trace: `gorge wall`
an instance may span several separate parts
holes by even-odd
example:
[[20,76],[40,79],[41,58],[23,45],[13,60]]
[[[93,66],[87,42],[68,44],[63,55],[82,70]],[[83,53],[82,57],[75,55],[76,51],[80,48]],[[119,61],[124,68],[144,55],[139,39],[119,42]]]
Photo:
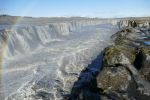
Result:
[[[33,18],[21,18],[15,17],[9,18],[9,16],[4,16],[6,17],[0,17],[0,20],[4,20],[0,22],[0,35],[1,33],[0,41],[1,45],[3,42],[8,42],[7,56],[11,57],[12,56],[35,50],[36,49],[39,47],[49,43],[52,41],[58,40],[58,41],[66,37],[75,33],[75,31],[81,30],[83,27],[87,27],[87,29],[92,26],[100,25],[101,24],[108,23],[116,25],[117,23],[117,21],[113,20],[108,20],[90,19],[86,19],[82,18],[78,19],[71,19],[70,17],[70,21],[68,18],[67,20],[62,18],[61,20],[56,18],[54,21],[58,21],[54,23],[52,19],[47,19],[48,20],[42,19],[40,21],[40,17],[37,22],[37,20]],[[14,21],[15,18],[16,22],[11,22],[12,19]],[[50,20],[50,22],[48,21]]]
[[[70,100],[71,97],[81,99],[86,98],[86,100],[96,98],[94,99],[99,100],[100,97],[105,100],[110,99],[128,99],[126,90],[129,83],[130,79],[135,78],[135,82],[140,80],[136,78],[136,72],[138,73],[137,69],[132,66],[134,66],[134,62],[137,62],[141,56],[136,55],[135,50],[140,44],[144,44],[143,40],[138,39],[149,36],[149,24],[147,20],[144,24],[140,24],[135,23],[135,19],[131,20],[130,18],[122,19],[110,19],[76,18],[44,18],[18,17],[2,16],[0,19],[0,46],[1,54],[5,54],[3,53],[6,52],[6,58],[15,58],[13,59],[9,59],[5,61],[3,69],[2,81],[5,85],[6,93],[5,93],[7,100],[19,100],[20,98],[26,100],[47,100],[51,99],[62,100],[63,95]],[[143,67],[139,72],[143,73],[145,71],[147,73],[141,74],[143,78],[148,78],[149,72],[147,67]],[[146,60],[146,62],[144,62],[145,66],[149,66],[149,56],[146,55],[149,50],[147,48],[143,50],[146,51],[146,54],[142,54]],[[103,50],[107,45],[112,45],[104,50],[104,55]],[[103,70],[101,65],[103,59]],[[127,64],[132,65],[127,68]],[[66,94],[71,92],[71,96]],[[32,51],[33,55],[29,55]],[[138,56],[136,61],[135,60],[136,56]],[[131,67],[133,70],[129,71]],[[144,84],[147,88],[149,86]],[[142,96],[146,96],[143,93]],[[78,76],[80,78],[77,80]],[[0,90],[2,92],[3,92],[1,88]]]
[[[111,36],[112,39],[114,43],[111,45],[105,48],[103,54],[102,58],[101,58],[96,58],[89,66],[81,72],[80,76],[72,88],[71,94],[68,98],[72,100],[74,99],[77,100],[79,99],[84,100],[133,100],[149,100],[150,96],[150,63],[150,20],[136,19],[123,19],[122,20],[118,22],[118,25],[120,30]],[[103,66],[97,71],[93,71],[89,68],[88,67],[90,66],[95,66],[97,63],[97,59],[100,63],[102,59],[102,63],[98,66]]]
[[16,22],[11,22],[11,18],[6,17],[5,23],[3,19],[1,26],[1,35],[2,33],[1,41],[3,45],[0,47],[7,48],[7,52],[5,48],[2,53],[6,51],[6,59],[4,59],[2,69],[3,71],[1,80],[3,84],[3,88],[0,89],[1,92],[4,92],[6,100],[13,100],[13,99],[17,100],[21,99],[30,100],[36,100],[40,99],[44,100],[48,99],[57,100],[62,100],[62,94],[69,93],[74,82],[77,78],[81,70],[87,66],[97,55],[105,47],[111,43],[110,36],[118,30],[117,25],[115,20],[105,19],[80,18],[57,18],[54,20],[50,18],[47,19],[43,18],[30,18],[16,19]]

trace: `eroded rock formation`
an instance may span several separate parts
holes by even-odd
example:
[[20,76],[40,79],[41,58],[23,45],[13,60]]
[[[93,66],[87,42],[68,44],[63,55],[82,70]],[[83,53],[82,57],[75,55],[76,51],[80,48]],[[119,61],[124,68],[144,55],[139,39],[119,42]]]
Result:
[[[123,29],[112,36],[114,40],[114,45],[108,47],[104,50],[103,65],[103,69],[97,77],[98,87],[103,89],[105,90],[107,95],[109,95],[113,96],[114,100],[132,100],[130,99],[139,100],[149,100],[150,96],[150,85],[149,81],[150,77],[150,49],[149,45],[145,45],[144,42],[146,41],[143,39],[138,39],[143,36],[148,39],[145,39],[149,41],[149,37],[147,37],[147,34],[143,34],[142,27],[139,27],[139,23],[138,22],[133,20],[134,21],[129,20],[126,24],[128,26],[121,28]],[[149,26],[144,24],[148,22],[144,22],[143,25],[145,25],[148,30]],[[104,99],[108,99],[108,96],[107,98]]]
[[[87,70],[83,73],[86,77],[84,77],[80,76],[78,81],[75,84],[72,89],[71,98],[70,96],[69,100],[149,100],[150,96],[150,46],[145,44],[145,41],[150,41],[150,37],[149,39],[150,34],[149,29],[150,29],[148,20],[144,21],[140,19],[140,20],[135,19],[133,20],[123,20],[119,22],[120,30],[116,34],[112,35],[112,39],[114,40],[114,44],[104,49],[102,66],[102,69],[98,70],[99,74],[95,76],[91,75],[93,74],[86,75],[84,74],[85,72],[89,73],[91,72]],[[96,76],[96,81],[95,79]],[[81,84],[76,84],[79,83]]]

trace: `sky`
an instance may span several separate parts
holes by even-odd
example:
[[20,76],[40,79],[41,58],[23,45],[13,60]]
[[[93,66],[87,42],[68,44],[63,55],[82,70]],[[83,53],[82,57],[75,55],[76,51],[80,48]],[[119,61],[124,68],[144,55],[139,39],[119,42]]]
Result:
[[17,16],[23,16],[42,17],[70,17],[74,16],[89,17],[99,17],[103,18],[120,17],[135,17],[146,16],[150,16],[150,0],[0,0],[0,14],[7,14]]

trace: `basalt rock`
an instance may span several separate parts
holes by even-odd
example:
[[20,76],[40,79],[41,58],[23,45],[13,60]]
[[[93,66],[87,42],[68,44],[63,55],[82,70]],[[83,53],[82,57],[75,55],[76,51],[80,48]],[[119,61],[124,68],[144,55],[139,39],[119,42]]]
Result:
[[97,86],[97,82],[95,74],[90,71],[91,70],[86,69],[82,71],[80,77],[79,76],[78,81],[75,82],[71,91],[71,93],[70,97],[67,98],[67,100],[100,100],[99,88],[98,90]]
[[126,91],[130,81],[131,81],[131,77],[130,74],[127,69],[123,66],[119,66],[117,67],[104,67],[102,71],[100,73],[98,77],[97,76],[98,86],[99,88],[103,88],[105,90],[110,91],[108,92],[113,91],[124,92]]
[[132,64],[134,62],[135,56],[134,52],[132,48],[126,48],[125,46],[115,45],[116,46],[111,46],[105,49],[104,53],[103,62],[104,67],[115,66],[119,65]]
[[[139,22],[136,20],[128,20],[125,27],[121,28],[122,29],[112,36],[113,41],[114,41],[113,45],[110,46],[104,49],[102,61],[102,66],[96,73],[98,74],[92,74],[94,73],[90,70],[88,68],[82,71],[78,79],[74,84],[71,91],[71,94],[67,96],[67,100],[149,100],[150,96],[150,82],[149,84],[150,76],[150,51],[149,47],[143,45],[141,40],[137,40],[142,36],[148,36],[141,30],[145,30],[140,28],[139,26]],[[96,66],[97,62],[96,63],[92,63],[91,66]]]
[[[101,96],[102,100],[107,100],[111,99],[116,100],[149,100],[150,96],[150,49],[149,45],[145,45],[142,43],[146,40],[144,39],[139,40],[139,38],[143,36],[147,37],[146,31],[148,31],[149,24],[144,24],[148,21],[144,22],[135,20],[130,20],[124,25],[126,25],[122,30],[113,35],[112,38],[114,40],[114,44],[111,46],[107,47],[104,51],[103,64],[103,68],[97,78],[98,86],[98,88],[104,89],[105,95]],[[145,28],[140,26],[141,24],[146,26]]]
[[141,77],[150,82],[150,48],[146,47],[142,47],[141,50],[141,54],[143,59],[141,61],[141,68],[139,72],[140,72]]
[[148,27],[150,26],[150,20],[148,19],[143,19],[145,18],[141,19],[143,18],[139,19],[134,19],[136,18],[132,19],[134,18],[128,18],[130,19],[126,19],[122,20],[119,22],[118,23],[120,29],[125,27],[129,27],[136,28],[137,27],[142,28],[145,27],[143,28]]

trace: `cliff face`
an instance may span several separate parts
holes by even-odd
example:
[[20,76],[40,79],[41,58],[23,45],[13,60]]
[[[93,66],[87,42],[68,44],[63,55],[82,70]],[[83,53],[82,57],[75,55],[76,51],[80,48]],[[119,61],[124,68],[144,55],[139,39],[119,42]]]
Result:
[[139,18],[140,19],[136,18],[138,19],[134,18],[129,18],[131,19],[124,19],[118,22],[119,29],[120,28],[131,27],[135,28],[136,27],[142,28],[143,27],[150,27],[150,19],[149,18],[145,19]]
[[[8,44],[8,51],[7,56],[11,57],[12,56],[28,52],[35,50],[39,47],[40,47],[57,40],[60,41],[64,38],[68,37],[69,35],[73,35],[77,33],[77,31],[82,30],[82,28],[88,28],[89,27],[99,25],[108,22],[110,23],[110,21],[96,20],[91,19],[87,20],[78,20],[60,21],[53,23],[55,22],[47,22],[41,23],[43,22],[42,20],[40,25],[40,23],[32,22],[31,19],[26,22],[24,21],[25,19],[22,19],[23,21],[17,22],[17,24],[15,24],[9,25],[11,24],[0,25],[1,40],[1,44],[2,42],[5,38],[8,38],[7,34],[8,35],[9,34]],[[7,32],[3,31],[5,30],[9,30],[9,33]],[[33,22],[35,19],[33,20],[32,18]],[[111,23],[114,24],[116,23]]]
[[[118,22],[118,25],[120,30],[111,36],[111,37],[114,42],[113,44],[108,47],[105,48],[101,59],[98,57],[94,60],[92,62],[88,67],[81,72],[80,76],[76,82],[75,82],[71,92],[71,94],[68,100],[79,100],[130,100],[134,99],[135,100],[149,100],[150,96],[150,64],[150,44],[146,44],[144,43],[145,41],[150,42],[150,30],[149,32],[150,27],[148,23],[149,23],[149,20],[141,21],[141,19],[128,20],[122,19],[122,20]],[[100,63],[102,58],[102,68],[101,66],[99,70],[91,70],[90,67],[95,67],[97,64],[97,59]]]
[[103,98],[101,99],[109,98],[123,100],[129,100],[135,98],[133,99],[140,100],[149,100],[150,96],[150,85],[149,81],[150,71],[150,60],[150,45],[148,45],[144,44],[145,40],[150,42],[150,37],[149,39],[150,34],[149,29],[150,29],[149,22],[148,20],[144,21],[135,20],[131,20],[125,21],[124,20],[120,22],[121,24],[122,30],[113,35],[112,37],[114,40],[114,45],[107,47],[104,51],[103,64],[103,68],[97,78],[98,83],[98,87],[103,89],[105,91],[106,95],[101,97]]
[[[62,20],[58,19],[53,20],[47,19],[26,18],[24,19],[19,19],[16,24],[8,23],[0,25],[1,33],[1,39],[7,48],[7,59],[4,59],[3,64],[3,75],[4,90],[0,89],[1,92],[5,92],[6,100],[14,100],[12,99],[18,100],[22,99],[29,100],[37,100],[39,99],[44,100],[55,99],[62,100],[64,94],[69,93],[74,82],[78,78],[79,74],[97,55],[102,49],[111,43],[110,36],[118,30],[116,23],[118,21],[112,20],[89,19],[84,18],[80,19],[68,18]],[[7,42],[3,40],[6,38]],[[10,20],[12,19],[6,18]]]
[[[11,100],[13,99],[18,100],[22,99],[29,100],[37,100],[39,99],[44,100],[55,99],[62,100],[63,96],[67,98],[76,98],[88,100],[92,100],[93,99],[98,100],[101,98],[105,100],[110,99],[118,99],[118,100],[134,98],[138,98],[136,95],[140,96],[140,98],[149,98],[149,83],[146,81],[149,81],[149,45],[145,45],[145,41],[149,41],[149,29],[148,24],[142,23],[140,25],[134,20],[129,21],[125,19],[104,19],[74,18],[51,18],[53,19],[45,18],[23,18],[23,19],[19,17],[11,19],[12,18],[8,17],[0,23],[0,41],[1,45],[0,46],[2,55],[5,50],[2,49],[7,48],[7,53],[6,57],[11,57],[15,59],[7,59],[4,68],[5,68],[3,72],[5,88],[7,89],[5,95],[8,96],[6,99]],[[96,57],[104,48],[112,43],[110,38],[111,34],[114,41],[113,45],[109,47],[104,50],[104,55],[100,55],[96,58]],[[103,68],[101,68],[101,63],[103,59]],[[64,95],[71,92],[71,95]],[[118,31],[118,26],[120,27],[120,30]],[[79,74],[82,71],[80,78]],[[83,69],[88,66],[84,71]],[[4,18],[0,18],[1,21]],[[114,34],[117,30],[118,32],[115,34]],[[74,82],[79,78],[78,81]],[[101,71],[99,75],[97,74]],[[13,21],[16,20],[17,22]],[[91,60],[95,59],[94,61]]]

